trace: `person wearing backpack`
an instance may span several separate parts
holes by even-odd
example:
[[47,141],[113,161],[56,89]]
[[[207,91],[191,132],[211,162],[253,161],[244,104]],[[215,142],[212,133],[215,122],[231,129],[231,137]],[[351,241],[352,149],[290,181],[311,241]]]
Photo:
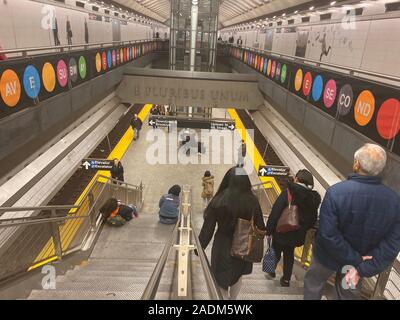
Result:
[[[206,249],[212,238],[214,237],[213,245],[211,253],[211,271],[214,276],[223,296],[227,300],[236,300],[240,291],[242,282],[242,276],[247,275],[252,273],[253,263],[232,255],[234,236],[239,219],[243,219],[248,221],[253,220],[258,230],[265,230],[265,226],[261,208],[257,198],[253,193],[251,183],[247,174],[243,168],[232,167],[225,175],[216,194],[210,202],[205,211],[204,218],[204,222],[199,237],[202,248]],[[217,230],[214,235],[215,229],[218,224]]]
[[165,224],[176,224],[178,220],[179,216],[180,197],[181,189],[180,185],[175,185],[169,189],[168,193],[164,195],[160,198],[159,205],[160,210],[159,211],[159,219],[160,223]]
[[207,170],[204,175],[202,179],[202,185],[203,189],[201,197],[203,198],[205,206],[207,206],[209,202],[212,198],[214,194],[214,176]]
[[115,198],[111,198],[106,201],[106,203],[100,208],[100,212],[106,220],[107,224],[119,227],[125,225],[127,221],[133,220],[133,217],[138,217],[137,207],[133,205],[125,205],[123,204]]
[[[280,260],[283,252],[283,275],[280,281],[281,286],[285,287],[289,287],[294,263],[294,252],[295,248],[304,245],[306,235],[307,231],[315,225],[318,215],[318,208],[321,202],[321,197],[318,192],[312,190],[314,186],[314,182],[312,174],[308,171],[304,169],[297,172],[294,181],[289,183],[287,189],[282,191],[273,206],[267,224],[267,236],[272,238],[272,248],[274,249],[276,257],[276,265]],[[296,208],[298,216],[298,224],[294,231],[283,231],[279,229],[280,220],[285,210],[289,210],[289,203],[292,208]],[[276,273],[268,273],[269,278],[276,278]]]

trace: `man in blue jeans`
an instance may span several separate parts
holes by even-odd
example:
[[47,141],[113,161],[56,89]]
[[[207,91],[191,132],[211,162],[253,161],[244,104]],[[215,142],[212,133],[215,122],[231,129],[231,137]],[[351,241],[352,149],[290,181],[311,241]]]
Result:
[[136,113],[131,121],[131,125],[134,132],[134,138],[132,139],[137,140],[139,138],[139,134],[142,127],[142,122],[140,118],[139,118],[137,114]]
[[396,192],[385,186],[379,176],[382,172],[386,164],[387,156],[383,148],[374,144],[366,144],[355,153],[353,168],[354,174],[350,175],[346,181],[336,184],[328,189],[320,210],[320,222],[313,248],[313,256],[310,268],[304,279],[304,300],[320,300],[325,283],[336,272],[336,290],[339,299],[361,299],[361,280],[365,277],[372,277],[384,271],[393,264],[400,250],[400,197]]

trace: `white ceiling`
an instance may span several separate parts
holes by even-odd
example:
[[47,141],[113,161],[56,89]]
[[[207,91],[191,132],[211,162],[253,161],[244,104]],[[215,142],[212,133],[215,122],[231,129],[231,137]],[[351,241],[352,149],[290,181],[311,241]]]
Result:
[[[309,0],[219,0],[220,4],[219,21],[222,26],[225,27],[262,16],[311,1]],[[170,18],[170,0],[114,0],[114,2],[121,4],[154,19],[164,23]]]

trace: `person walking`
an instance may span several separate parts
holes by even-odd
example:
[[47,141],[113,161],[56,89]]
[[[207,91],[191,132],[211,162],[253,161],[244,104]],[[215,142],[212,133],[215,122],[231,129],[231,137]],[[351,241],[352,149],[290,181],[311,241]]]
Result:
[[324,285],[331,276],[336,272],[336,281],[335,285],[338,299],[352,300],[361,298],[361,290],[362,278],[375,276],[384,271],[394,262],[400,252],[400,195],[384,185],[380,176],[386,165],[387,157],[385,150],[376,144],[366,144],[354,154],[353,172],[346,181],[331,186],[327,191],[321,206],[319,226],[313,246],[313,255],[311,265],[304,278],[304,300],[321,300]]
[[[113,166],[110,171],[111,173],[111,177],[116,180],[123,182],[124,182],[124,169],[122,163],[116,158],[115,157],[113,164]],[[115,184],[118,182],[114,182]]]
[[204,202],[204,205],[207,206],[209,202],[212,198],[214,194],[214,177],[215,176],[211,175],[211,172],[207,170],[204,174],[203,178],[202,179],[202,185],[203,189],[202,194],[201,196]]
[[142,126],[142,122],[140,118],[139,118],[137,114],[136,113],[131,121],[131,125],[134,132],[134,138],[132,139],[136,140],[139,139],[140,129],[141,131]]
[[244,167],[245,163],[245,159],[247,152],[247,148],[246,144],[244,140],[241,140],[240,145],[238,149],[238,166],[240,167]]
[[[305,169],[298,171],[293,182],[289,183],[288,188],[280,193],[272,208],[267,224],[267,236],[272,238],[272,247],[274,250],[277,258],[276,265],[280,260],[283,253],[283,275],[280,281],[281,286],[285,287],[289,287],[294,263],[294,252],[295,248],[304,245],[306,235],[308,230],[315,226],[318,215],[318,208],[321,202],[321,197],[317,192],[312,190],[314,186],[314,182],[312,174],[308,171]],[[300,229],[285,233],[281,233],[277,231],[278,222],[283,212],[289,206],[289,202],[291,206],[297,206],[299,215],[299,221]],[[276,273],[269,273],[269,278],[276,278]]]
[[178,220],[179,216],[180,197],[181,189],[180,185],[174,185],[169,189],[168,193],[162,196],[159,202],[159,219],[160,223],[165,224],[176,224]]
[[[231,248],[236,225],[239,218],[250,220],[253,218],[258,229],[265,230],[265,226],[261,209],[258,200],[252,191],[250,180],[244,169],[235,167],[230,169],[226,174],[216,194],[209,204],[205,211],[204,218],[204,222],[199,237],[202,248],[206,249],[212,238],[214,238],[211,256],[211,270],[214,276],[223,296],[227,300],[236,300],[240,291],[242,282],[242,276],[252,273],[253,264],[245,260],[231,256]],[[215,235],[214,232],[217,225],[218,225]]]

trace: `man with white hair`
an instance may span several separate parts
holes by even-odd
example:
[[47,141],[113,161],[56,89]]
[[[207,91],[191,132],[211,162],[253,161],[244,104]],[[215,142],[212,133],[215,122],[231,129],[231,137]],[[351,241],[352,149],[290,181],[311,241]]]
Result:
[[355,153],[353,168],[354,173],[349,176],[347,180],[332,186],[327,191],[320,210],[319,226],[313,246],[313,255],[310,268],[305,277],[304,284],[304,300],[321,300],[324,285],[331,276],[336,272],[336,292],[339,299],[361,299],[361,279],[365,277],[372,277],[382,272],[392,265],[400,250],[400,198],[398,194],[389,188],[383,185],[380,175],[385,168],[387,157],[385,150],[380,146],[373,144],[366,144]]

